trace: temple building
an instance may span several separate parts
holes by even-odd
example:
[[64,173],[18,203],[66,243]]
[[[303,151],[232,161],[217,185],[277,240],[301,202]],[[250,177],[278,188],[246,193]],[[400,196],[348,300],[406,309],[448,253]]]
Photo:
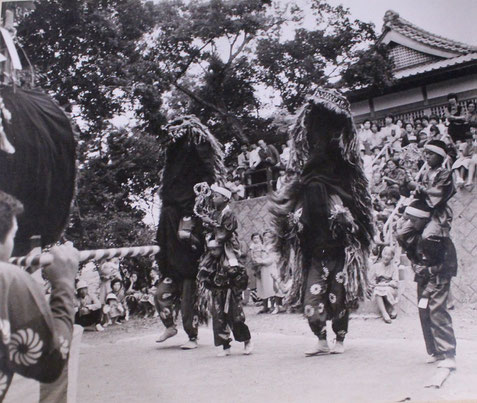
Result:
[[394,65],[394,73],[395,81],[392,86],[381,89],[361,89],[348,94],[355,120],[359,123],[367,118],[380,121],[384,118],[387,113],[391,113],[397,118],[407,120],[424,115],[436,114],[442,116],[447,103],[447,94],[456,93],[461,104],[465,106],[466,102],[477,97],[477,47],[458,42],[433,34],[414,25],[401,17],[395,11],[387,11],[384,17],[383,31],[377,42],[389,46]]

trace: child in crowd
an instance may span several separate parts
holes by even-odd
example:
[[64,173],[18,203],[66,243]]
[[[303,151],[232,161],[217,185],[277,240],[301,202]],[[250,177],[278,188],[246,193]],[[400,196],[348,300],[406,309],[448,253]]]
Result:
[[259,233],[253,233],[251,237],[251,242],[249,246],[252,268],[253,272],[258,274],[260,270],[260,262],[263,258],[264,253],[263,240]]
[[393,261],[394,255],[394,251],[391,247],[387,246],[382,250],[382,255],[381,260],[373,265],[371,269],[371,281],[373,285],[373,296],[376,301],[384,322],[391,323],[391,319],[395,319],[397,317],[397,313],[395,307],[398,301],[398,270]]
[[241,200],[245,198],[245,191],[246,191],[245,187],[241,182],[241,178],[237,176],[233,178],[233,182],[229,187],[232,193],[232,196],[233,200]]
[[102,315],[101,312],[101,304],[98,298],[92,294],[89,293],[88,285],[84,280],[79,280],[76,286],[76,298],[74,302],[75,308],[75,324],[78,324],[88,329],[91,328],[102,332],[104,329],[101,324]]
[[154,298],[154,294],[149,292],[151,291],[146,284],[141,289],[141,291],[138,300],[138,310],[140,315],[143,315],[144,318],[148,318],[150,316],[154,317],[158,316],[157,312],[155,308]]
[[230,327],[232,330],[235,340],[244,343],[244,354],[249,355],[253,348],[249,329],[245,322],[245,317],[242,306],[242,291],[246,289],[248,283],[248,279],[245,269],[239,260],[240,256],[238,245],[237,222],[235,215],[228,205],[232,194],[229,190],[215,184],[210,187],[213,192],[212,199],[215,210],[212,215],[213,229],[211,223],[204,222],[212,232],[208,235],[207,252],[200,264],[198,277],[205,287],[211,290],[212,296],[212,311],[214,338],[215,345],[223,349],[217,354],[222,357],[230,355]]
[[105,261],[99,265],[100,286],[99,287],[99,299],[102,305],[106,305],[106,297],[111,291],[111,281],[114,277],[116,272],[117,267],[116,263],[109,261]]
[[370,190],[372,195],[375,196],[379,195],[381,192],[385,190],[387,186],[385,182],[382,179],[381,171],[377,170],[373,173],[371,184],[371,190]]
[[284,186],[286,182],[286,172],[285,168],[280,168],[279,171],[279,175],[276,184],[276,190],[277,192],[281,190]]
[[283,298],[285,297],[290,290],[292,286],[292,279],[290,278],[285,282],[278,273],[271,273],[272,278],[275,292],[275,308],[272,312],[272,314],[277,314],[285,311],[285,309],[282,305]]
[[112,291],[116,296],[119,303],[123,306],[124,310],[124,320],[127,321],[129,320],[129,310],[127,306],[126,299],[126,294],[121,280],[117,278],[116,278],[111,281],[111,287]]
[[125,318],[125,310],[123,306],[119,301],[117,297],[114,293],[109,293],[106,297],[106,304],[103,308],[103,312],[107,319],[107,324],[121,324],[120,320]]

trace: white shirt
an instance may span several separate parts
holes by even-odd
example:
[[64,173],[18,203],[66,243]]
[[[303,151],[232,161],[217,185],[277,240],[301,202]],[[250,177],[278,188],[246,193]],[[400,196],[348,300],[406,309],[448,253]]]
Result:
[[249,162],[250,168],[255,168],[261,161],[261,159],[259,153],[259,149],[257,148],[253,150],[252,150],[249,155]]

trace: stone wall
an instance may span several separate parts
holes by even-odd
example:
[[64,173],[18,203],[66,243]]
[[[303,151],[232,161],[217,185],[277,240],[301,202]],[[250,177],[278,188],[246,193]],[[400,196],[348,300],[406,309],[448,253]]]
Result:
[[[454,218],[452,230],[452,237],[457,249],[459,265],[457,277],[453,281],[452,292],[456,305],[465,304],[477,305],[477,189],[470,192],[461,189],[453,198],[450,203],[454,213]],[[239,226],[238,232],[240,240],[249,245],[252,232],[262,232],[270,228],[270,218],[267,208],[267,196],[235,202],[231,205],[237,215]],[[401,271],[400,292],[400,311],[409,312],[416,310],[416,289],[411,269]],[[374,311],[374,304],[366,303],[360,311],[364,313]]]
[[457,195],[452,198],[450,205],[453,209],[454,217],[451,235],[456,246],[459,265],[458,270],[458,274],[454,280],[452,291],[457,303],[469,303],[473,304],[477,303],[477,188],[470,192],[464,190],[460,190]]
[[261,234],[266,230],[270,229],[270,216],[267,207],[267,196],[233,202],[231,206],[237,217],[238,221],[238,231],[239,239],[246,244],[250,244],[251,236],[253,233],[257,232]]

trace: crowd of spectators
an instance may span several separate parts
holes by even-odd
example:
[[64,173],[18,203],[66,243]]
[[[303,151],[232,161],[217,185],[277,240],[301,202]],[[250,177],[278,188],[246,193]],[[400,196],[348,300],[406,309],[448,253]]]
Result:
[[477,160],[477,117],[475,101],[468,101],[465,111],[457,102],[457,97],[453,94],[449,94],[448,98],[449,102],[444,116],[421,116],[408,121],[397,120],[391,115],[387,115],[382,127],[376,122],[365,120],[359,129],[358,133],[365,172],[368,178],[378,227],[381,231],[378,235],[380,241],[385,241],[384,226],[393,212],[399,215],[399,211],[395,211],[397,205],[405,203],[405,199],[410,197],[411,193],[409,183],[415,180],[424,164],[423,148],[430,140],[442,140],[446,145],[448,158],[444,163],[448,169],[452,170],[457,189],[471,191],[474,186],[474,177]]
[[292,178],[295,173],[291,170],[286,168],[290,153],[290,149],[289,142],[279,145],[267,144],[264,140],[260,140],[256,143],[250,144],[242,144],[239,153],[234,161],[227,167],[228,173],[227,183],[225,185],[232,193],[233,200],[241,200],[247,198],[252,198],[262,196],[273,190],[279,190],[288,181]]
[[[477,110],[475,101],[468,101],[463,108],[454,94],[449,94],[445,115],[422,115],[408,120],[396,119],[389,113],[382,122],[366,120],[358,126],[358,136],[365,173],[368,179],[376,226],[375,245],[372,258],[372,278],[376,282],[375,297],[385,322],[390,323],[396,314],[395,305],[397,301],[397,269],[392,240],[394,225],[412,197],[412,189],[409,185],[417,179],[425,164],[424,147],[431,140],[441,140],[446,144],[448,156],[444,163],[448,169],[452,169],[456,188],[462,191],[472,191],[474,184],[474,176],[477,163]],[[77,284],[76,322],[97,330],[103,330],[105,326],[126,322],[131,314],[145,317],[156,316],[153,297],[158,279],[157,271],[153,268],[146,278],[138,279],[137,273],[119,270],[119,261],[110,261],[98,265],[100,283],[97,290],[80,279]],[[278,191],[295,177],[296,172],[287,168],[290,155],[290,141],[280,145],[267,144],[263,139],[256,144],[242,145],[235,161],[227,167],[228,175],[226,186],[232,193],[232,200],[240,200],[264,195],[271,191]],[[279,313],[284,311],[281,302],[289,286],[281,281],[277,266],[278,259],[273,249],[273,234],[269,231],[253,234],[249,245],[247,266],[250,282],[246,297],[262,307],[259,313]]]
[[82,274],[76,283],[75,322],[89,330],[103,331],[105,327],[112,325],[120,325],[125,321],[129,320],[130,315],[141,317],[157,316],[154,301],[154,297],[159,277],[157,270],[153,267],[146,276],[139,276],[136,272],[123,269],[118,259],[97,263],[89,263],[90,267],[83,267]]

